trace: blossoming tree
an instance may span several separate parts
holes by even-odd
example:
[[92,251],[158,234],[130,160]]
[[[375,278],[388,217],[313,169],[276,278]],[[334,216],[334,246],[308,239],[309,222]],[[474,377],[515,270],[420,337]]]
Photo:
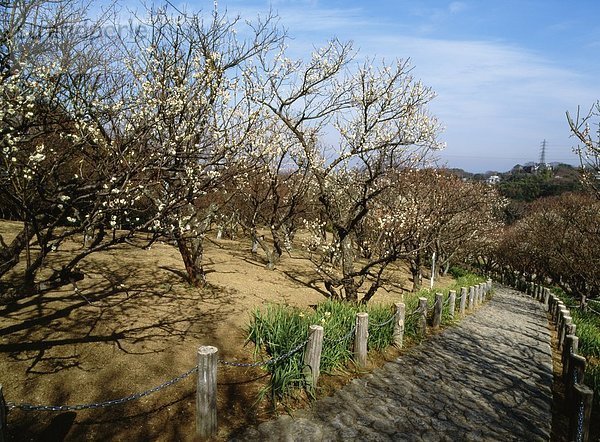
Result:
[[[332,256],[335,265],[326,269],[323,265],[319,266],[326,287],[332,297],[354,301],[358,300],[365,270],[358,269],[354,244],[357,227],[369,212],[379,196],[391,183],[386,178],[387,172],[395,168],[418,164],[428,150],[441,147],[436,138],[439,128],[436,120],[428,115],[425,107],[433,97],[433,92],[411,77],[408,63],[399,61],[391,65],[380,63],[377,67],[370,61],[353,65],[354,55],[351,45],[334,40],[325,48],[315,51],[308,62],[288,60],[282,53],[272,58],[260,58],[261,64],[255,67],[247,76],[249,95],[280,119],[302,148],[303,156],[298,160],[305,163],[309,169],[317,187],[316,195],[325,218],[333,233],[332,238],[315,237],[324,256]],[[327,143],[324,137],[333,135],[336,141]]]

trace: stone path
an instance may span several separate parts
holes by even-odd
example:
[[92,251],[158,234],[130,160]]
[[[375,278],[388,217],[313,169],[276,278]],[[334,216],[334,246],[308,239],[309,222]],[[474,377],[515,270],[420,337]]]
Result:
[[449,328],[423,345],[410,350],[396,361],[387,364],[371,374],[355,380],[332,396],[319,400],[309,409],[264,423],[232,438],[241,441],[427,441],[547,441],[550,437],[552,392],[552,363],[549,331],[545,314],[538,302],[508,288],[496,288],[494,298],[462,321],[458,327]]

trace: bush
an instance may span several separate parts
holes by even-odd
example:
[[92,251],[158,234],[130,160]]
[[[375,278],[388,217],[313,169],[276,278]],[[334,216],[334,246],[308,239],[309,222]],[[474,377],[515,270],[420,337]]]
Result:
[[469,275],[469,271],[461,267],[456,266],[452,266],[448,271],[448,273],[456,279],[462,277]]

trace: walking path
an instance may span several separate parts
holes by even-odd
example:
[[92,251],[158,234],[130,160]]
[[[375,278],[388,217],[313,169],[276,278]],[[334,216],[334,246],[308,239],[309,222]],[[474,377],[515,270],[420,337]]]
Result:
[[550,437],[552,392],[552,363],[550,337],[545,314],[538,302],[509,288],[496,288],[493,299],[463,320],[458,327],[449,328],[420,346],[411,349],[397,360],[360,379],[356,379],[333,396],[316,401],[310,409],[298,412],[293,417],[283,416],[250,429],[232,439],[242,441],[404,441],[547,441]]

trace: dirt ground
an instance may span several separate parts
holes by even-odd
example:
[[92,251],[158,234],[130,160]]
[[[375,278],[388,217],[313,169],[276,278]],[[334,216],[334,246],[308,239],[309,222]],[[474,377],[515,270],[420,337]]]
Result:
[[[154,387],[187,371],[195,365],[197,348],[203,344],[219,347],[219,359],[253,363],[253,346],[244,342],[251,309],[270,303],[284,303],[307,307],[325,299],[311,263],[300,250],[293,250],[274,271],[265,269],[263,257],[250,254],[250,240],[212,240],[206,241],[206,267],[209,287],[202,289],[191,288],[185,281],[183,265],[175,247],[162,243],[154,244],[150,250],[125,245],[87,258],[80,266],[87,276],[74,287],[70,286],[43,296],[30,297],[0,308],[0,380],[6,401],[50,405],[90,403],[123,397]],[[8,413],[9,440],[109,440],[124,441],[147,440],[169,441],[194,439],[195,379],[193,375],[152,395],[114,407],[73,412],[23,411],[13,409]],[[268,403],[255,404],[258,391],[268,380],[264,370],[220,367],[218,377],[219,439],[224,439],[245,427],[269,418],[273,411]],[[405,269],[396,270],[394,289],[376,294],[374,302],[396,302],[411,285]],[[18,227],[16,223],[0,222],[0,232],[8,242]],[[346,382],[343,377],[324,382],[324,392]]]

